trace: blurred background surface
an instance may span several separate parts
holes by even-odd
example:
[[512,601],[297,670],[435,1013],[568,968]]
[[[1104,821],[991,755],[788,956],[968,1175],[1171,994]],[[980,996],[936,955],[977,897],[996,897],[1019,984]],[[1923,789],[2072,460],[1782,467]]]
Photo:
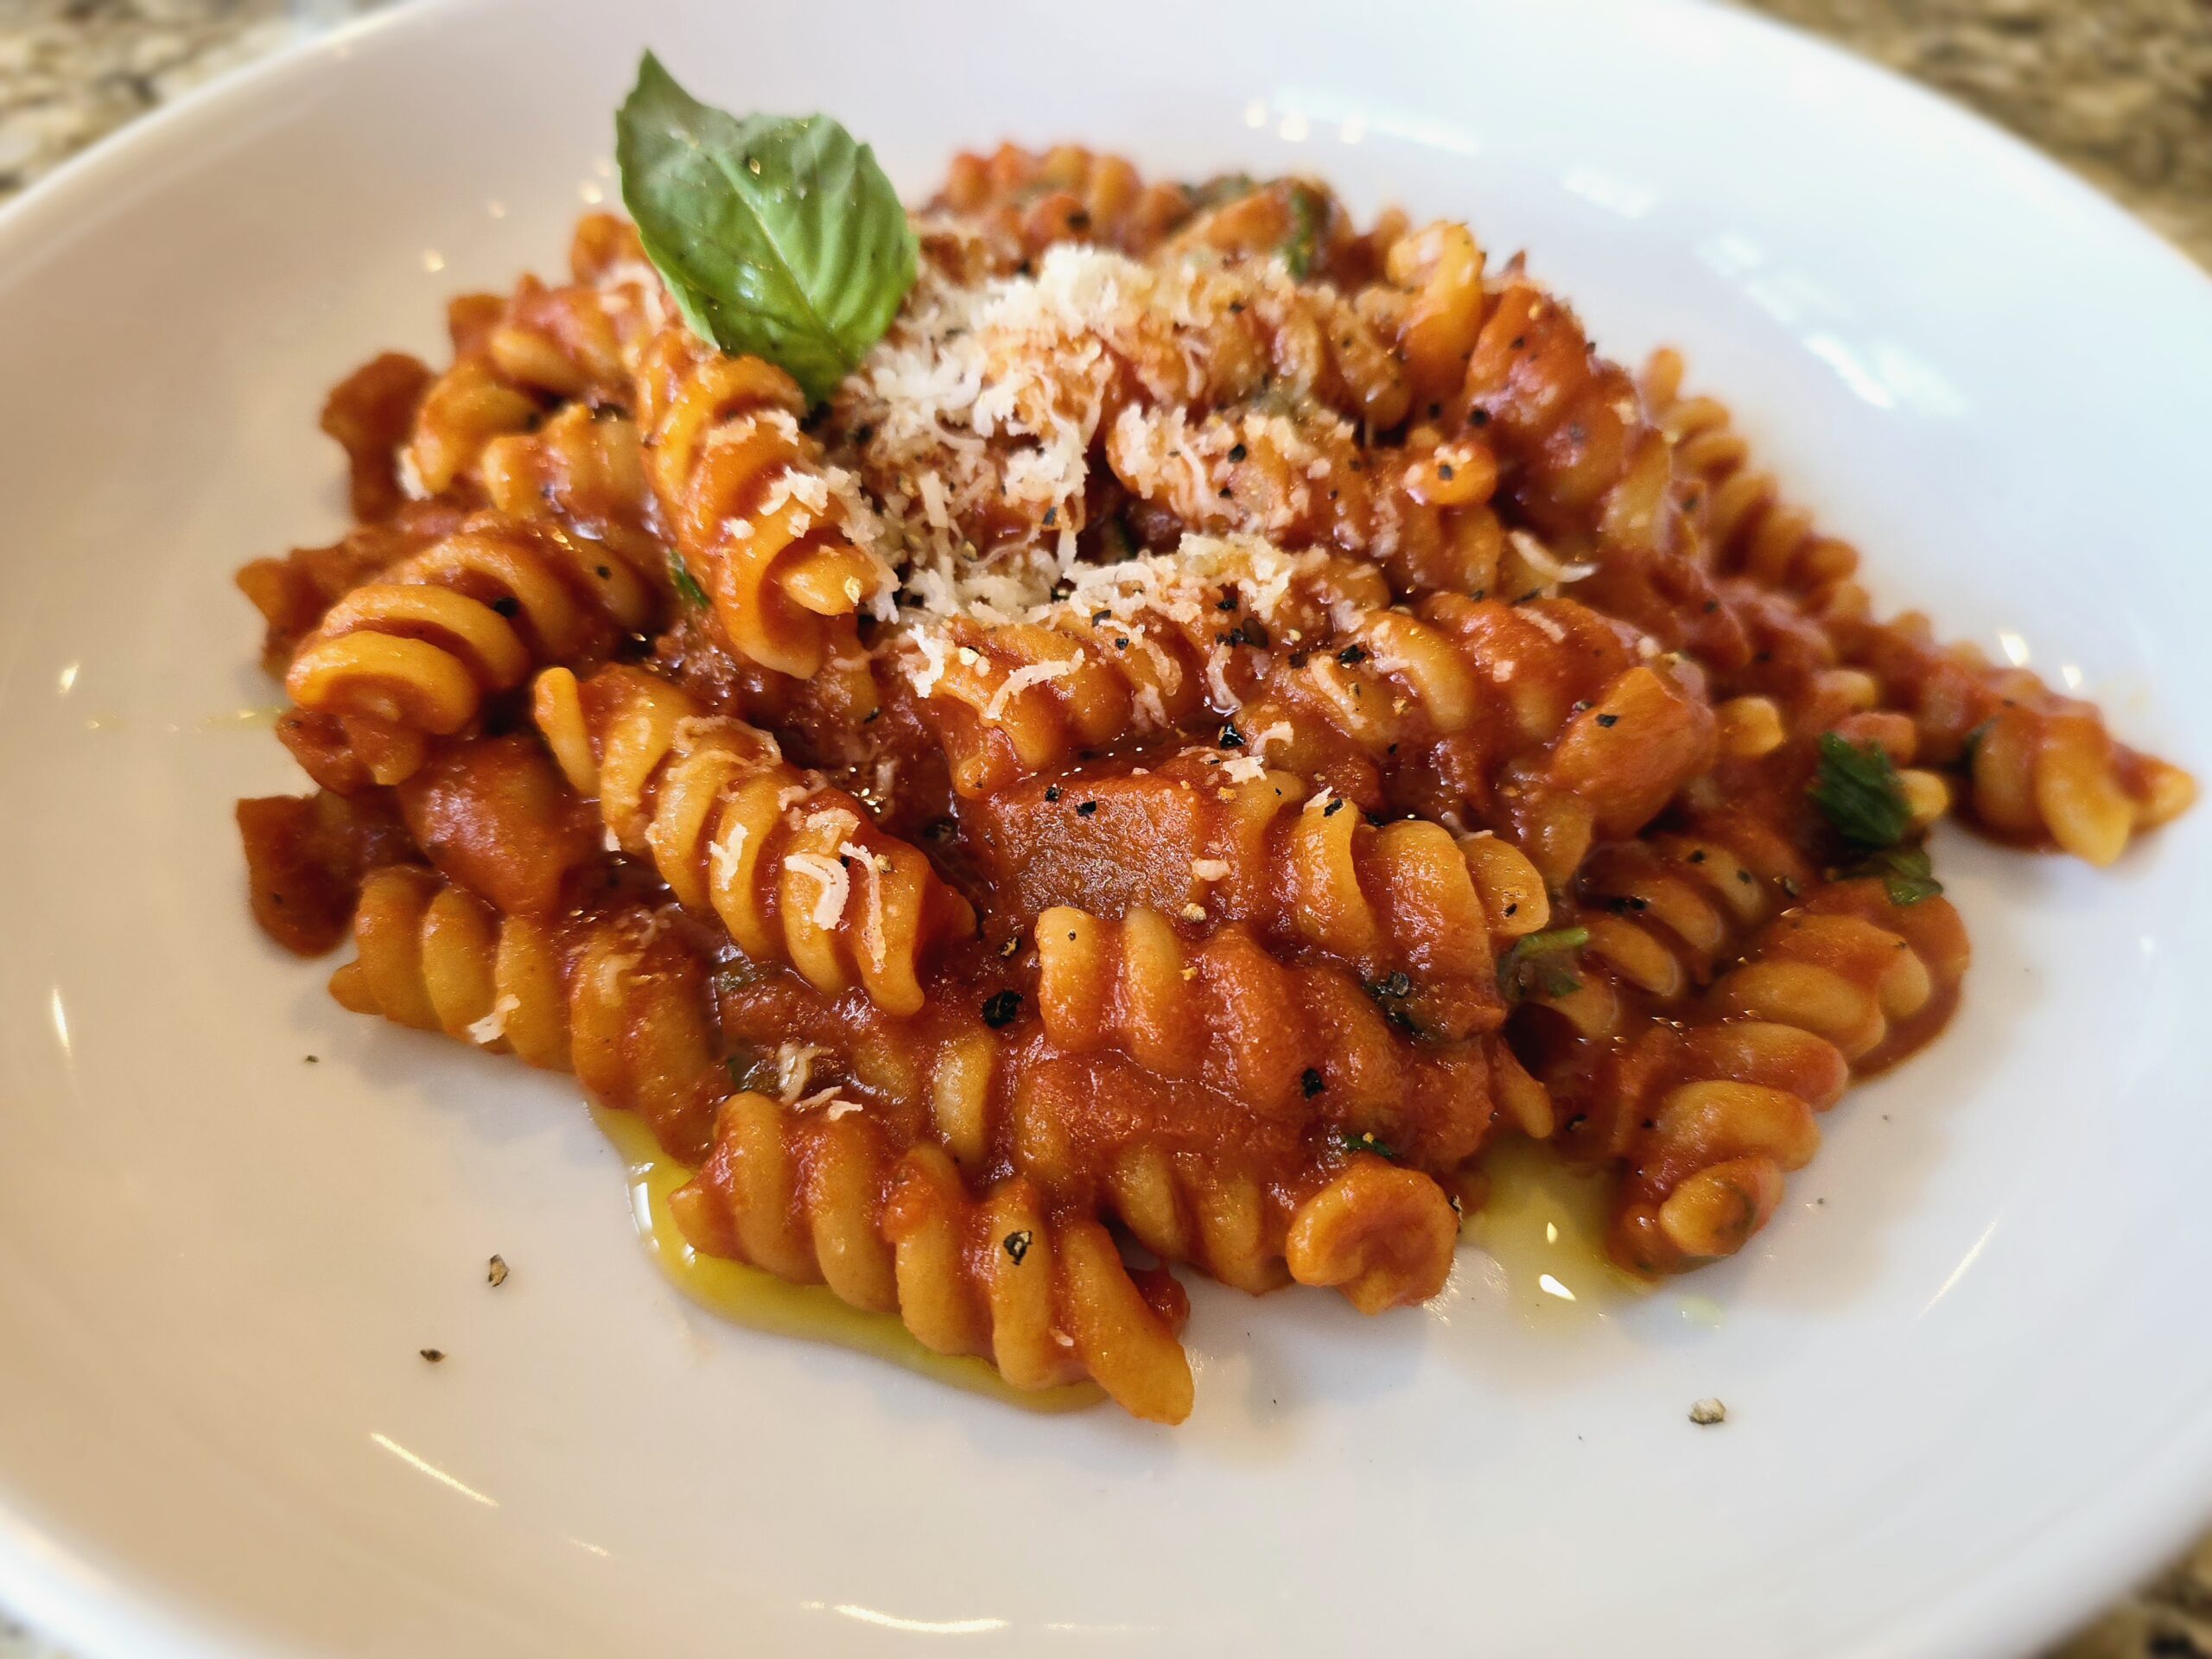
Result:
[[[2072,168],[2212,268],[2212,0],[1738,0],[1750,9],[1815,32],[1967,103]],[[375,3],[340,0],[0,0],[0,200],[22,188],[96,138],[210,78]],[[2113,1611],[2052,1659],[2212,1659],[2212,1537],[2189,1557]],[[0,1659],[64,1659],[30,1633],[16,1630],[0,1608]]]

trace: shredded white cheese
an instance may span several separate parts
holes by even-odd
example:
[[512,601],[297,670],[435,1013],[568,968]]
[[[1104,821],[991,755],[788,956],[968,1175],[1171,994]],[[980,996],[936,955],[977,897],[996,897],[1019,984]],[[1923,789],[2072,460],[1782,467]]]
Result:
[[1553,583],[1564,584],[1581,580],[1595,573],[1599,567],[1594,563],[1562,562],[1533,534],[1522,530],[1509,531],[1509,538],[1516,552],[1538,575]]
[[487,1014],[467,1026],[467,1033],[472,1041],[480,1046],[488,1046],[502,1039],[505,1033],[508,1016],[520,1007],[519,998],[512,994],[503,994],[499,996]]
[[986,722],[995,724],[1001,720],[1007,700],[1028,686],[1061,678],[1073,672],[1077,665],[1071,658],[1022,664],[1013,671],[997,687],[985,706],[982,716]]
[[810,1077],[813,1061],[828,1052],[817,1046],[786,1041],[779,1045],[777,1052],[778,1096],[787,1105],[795,1103],[804,1091]]
[[817,928],[832,929],[840,922],[849,897],[850,881],[849,872],[838,859],[814,853],[794,853],[785,861],[787,868],[814,880],[819,886],[809,918]]
[[743,851],[749,832],[749,825],[734,818],[709,845],[710,871],[714,885],[718,888],[729,888],[735,880],[741,864]]

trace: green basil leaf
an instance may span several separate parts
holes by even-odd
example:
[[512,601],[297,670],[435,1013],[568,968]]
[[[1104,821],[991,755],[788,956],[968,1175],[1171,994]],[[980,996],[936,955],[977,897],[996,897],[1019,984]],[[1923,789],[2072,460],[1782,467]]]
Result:
[[1885,753],[1871,742],[1858,746],[1832,731],[1819,736],[1816,777],[1808,791],[1814,804],[1844,840],[1858,847],[1877,849],[1893,846],[1903,839],[1911,826],[1911,816],[1896,768]]
[[917,245],[903,208],[870,150],[830,118],[734,117],[693,99],[649,52],[615,122],[622,195],[647,253],[693,329],[723,350],[762,356],[791,373],[812,402],[824,400],[887,329],[917,276]]

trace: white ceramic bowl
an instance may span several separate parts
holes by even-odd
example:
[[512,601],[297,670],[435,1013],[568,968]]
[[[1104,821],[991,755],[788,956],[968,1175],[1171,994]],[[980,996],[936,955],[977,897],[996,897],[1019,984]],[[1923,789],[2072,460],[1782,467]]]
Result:
[[[1941,860],[1979,950],[1964,1014],[1932,1054],[1848,1099],[1783,1215],[1739,1261],[1603,1318],[1522,1319],[1475,1251],[1433,1309],[1366,1323],[1324,1296],[1198,1294],[1198,1412],[1185,1429],[1014,1411],[849,1351],[724,1326],[677,1298],[637,1248],[616,1160],[564,1084],[345,1014],[248,925],[229,802],[293,784],[266,729],[227,716],[270,702],[233,565],[337,527],[339,460],[312,425],[325,386],[377,347],[435,350],[444,296],[558,264],[571,216],[609,194],[610,114],[643,43],[724,104],[836,112],[918,188],[963,143],[1078,137],[1182,176],[1234,165],[1325,173],[1358,204],[1471,217],[1493,250],[1526,245],[1619,357],[1679,340],[1829,526],[1864,542],[1878,589],[2107,696],[2123,731],[2202,768],[2212,680],[2202,487],[2212,416],[2212,286],[2116,211],[1995,132],[1891,79],[1735,13],[1643,0],[1032,7],[487,1],[398,14],[224,85],[124,135],[0,216],[0,1596],[90,1651],[134,1656],[873,1653],[944,1639],[986,1654],[1408,1653],[1967,1656],[2030,1648],[2180,1540],[2212,1495],[2206,994],[2212,989],[2212,811],[2200,811],[2104,874],[1947,839]],[[1726,1426],[1691,1427],[1689,1402],[1717,1394]],[[515,1271],[495,1297],[481,1281],[495,1249]]]

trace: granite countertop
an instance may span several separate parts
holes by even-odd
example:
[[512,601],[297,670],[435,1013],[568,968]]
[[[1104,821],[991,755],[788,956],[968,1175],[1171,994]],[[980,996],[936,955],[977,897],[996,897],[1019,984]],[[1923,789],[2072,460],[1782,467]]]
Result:
[[[2212,0],[1742,0],[1753,9],[1817,31],[1959,99],[2028,138],[2117,198],[2197,259],[2212,267]],[[0,199],[15,192],[105,133],[206,79],[271,49],[351,6],[340,0],[0,0]],[[2053,1659],[2212,1659],[2212,1538],[2064,1649]],[[61,1659],[58,1655],[0,1615],[0,1659]]]

